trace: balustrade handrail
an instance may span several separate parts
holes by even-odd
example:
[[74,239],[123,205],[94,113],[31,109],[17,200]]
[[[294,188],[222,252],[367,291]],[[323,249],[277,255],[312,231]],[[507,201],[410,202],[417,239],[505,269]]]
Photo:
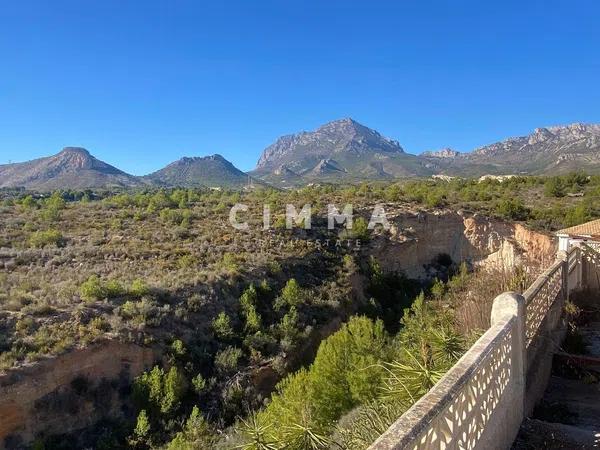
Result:
[[387,449],[392,450],[410,448],[410,444],[417,441],[440,412],[444,411],[451,403],[467,386],[472,377],[512,329],[516,320],[514,316],[492,325],[443,377],[436,384],[431,390],[420,399],[394,423],[390,429],[373,444],[370,448],[381,450]]
[[535,281],[531,284],[529,288],[522,293],[525,299],[527,304],[536,296],[549,280],[556,272],[562,268],[564,261],[560,260],[556,260],[555,262],[537,277]]

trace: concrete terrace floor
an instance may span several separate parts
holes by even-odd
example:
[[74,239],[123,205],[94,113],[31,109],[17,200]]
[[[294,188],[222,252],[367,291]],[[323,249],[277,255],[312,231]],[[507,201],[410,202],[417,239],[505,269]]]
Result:
[[[579,324],[575,338],[568,336],[563,345],[563,354],[555,354],[552,375],[543,398],[535,409],[532,415],[524,420],[514,445],[513,450],[554,449],[600,449],[600,310],[597,302],[588,297],[583,303],[591,306],[579,306],[583,309],[580,316],[588,320]],[[561,356],[565,353],[581,356],[572,358]],[[600,297],[596,294],[592,299],[600,301]]]

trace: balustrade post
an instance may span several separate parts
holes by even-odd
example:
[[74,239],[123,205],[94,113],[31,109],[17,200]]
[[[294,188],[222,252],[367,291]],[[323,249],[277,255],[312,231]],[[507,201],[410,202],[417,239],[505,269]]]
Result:
[[582,289],[583,287],[583,280],[584,260],[583,251],[580,245],[579,244],[576,250],[577,252],[577,270],[576,274],[577,278],[577,289]]
[[568,255],[566,251],[561,250],[557,252],[557,260],[562,261],[561,270],[561,282],[562,304],[564,305],[569,296],[569,286],[568,280],[569,270]]
[[524,415],[525,405],[525,393],[527,368],[526,347],[526,303],[525,299],[521,294],[514,292],[505,292],[494,299],[491,315],[491,323],[494,324],[515,317],[515,323],[512,334],[511,350],[513,387],[514,410],[515,418],[520,423]]

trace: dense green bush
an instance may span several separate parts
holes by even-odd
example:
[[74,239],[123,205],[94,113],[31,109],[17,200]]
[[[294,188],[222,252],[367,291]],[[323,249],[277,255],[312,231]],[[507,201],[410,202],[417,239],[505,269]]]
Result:
[[109,280],[105,282],[101,281],[97,275],[91,275],[80,287],[80,295],[83,300],[87,302],[91,302],[107,298],[109,299],[118,297],[124,295],[125,290],[119,282],[115,280]]
[[506,198],[499,201],[495,207],[495,211],[504,218],[512,220],[526,220],[529,218],[530,212],[528,208],[527,209],[520,199],[512,199]]
[[218,371],[225,374],[233,372],[237,369],[241,358],[243,354],[242,350],[236,347],[230,346],[218,352],[215,357],[215,366]]
[[164,415],[170,415],[176,411],[188,387],[185,377],[179,369],[175,366],[171,367],[166,373],[160,366],[156,366],[150,371],[144,373],[135,379],[134,384],[134,399],[141,409],[146,410],[151,417],[157,419]]
[[30,246],[33,247],[40,248],[51,245],[59,247],[64,243],[64,239],[62,233],[56,230],[47,230],[45,231],[37,231],[31,234],[29,241]]
[[213,330],[216,336],[221,339],[227,340],[234,336],[234,332],[231,323],[231,318],[224,312],[220,312],[217,316],[212,323]]

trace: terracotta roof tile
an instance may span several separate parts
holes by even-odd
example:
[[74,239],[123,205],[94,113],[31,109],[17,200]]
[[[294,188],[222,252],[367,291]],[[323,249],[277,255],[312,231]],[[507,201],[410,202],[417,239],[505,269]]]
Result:
[[600,218],[589,222],[563,229],[558,231],[557,234],[564,234],[574,236],[600,236]]

